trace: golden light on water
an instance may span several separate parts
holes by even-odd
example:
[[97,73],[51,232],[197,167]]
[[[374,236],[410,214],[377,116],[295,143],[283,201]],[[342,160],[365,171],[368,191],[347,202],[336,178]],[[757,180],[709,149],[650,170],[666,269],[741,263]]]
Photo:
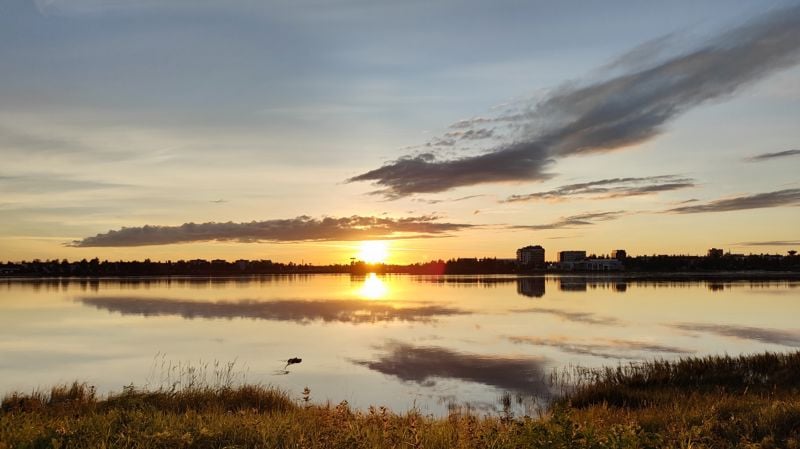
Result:
[[358,257],[359,260],[372,264],[385,262],[388,257],[388,244],[384,241],[365,241],[361,242]]
[[362,298],[374,300],[384,298],[388,292],[388,288],[385,282],[374,273],[370,273],[364,280],[364,282],[358,291],[358,293]]

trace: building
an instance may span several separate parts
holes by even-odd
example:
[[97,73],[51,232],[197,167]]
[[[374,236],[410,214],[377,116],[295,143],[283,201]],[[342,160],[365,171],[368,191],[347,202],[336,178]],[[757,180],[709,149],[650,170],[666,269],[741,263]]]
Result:
[[612,250],[611,257],[612,259],[616,259],[621,261],[626,259],[627,258],[627,254],[625,250],[623,249]]
[[586,271],[619,271],[623,269],[623,265],[619,260],[615,259],[589,259],[581,263],[585,265],[581,268]]
[[534,268],[545,268],[545,249],[539,245],[530,245],[525,247],[518,249],[516,253],[516,261],[519,266]]
[[708,250],[707,257],[712,258],[718,258],[723,256],[724,254],[724,249],[712,248]]
[[586,251],[578,250],[572,250],[568,251],[563,251],[559,252],[559,263],[571,262],[575,262],[582,261],[586,259]]

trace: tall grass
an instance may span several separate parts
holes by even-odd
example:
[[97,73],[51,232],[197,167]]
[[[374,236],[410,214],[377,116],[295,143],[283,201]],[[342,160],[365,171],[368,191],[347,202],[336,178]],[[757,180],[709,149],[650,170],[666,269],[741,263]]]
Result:
[[672,362],[657,361],[596,370],[575,370],[572,375],[577,382],[539,417],[515,416],[511,413],[514,397],[506,394],[499,400],[503,411],[497,416],[481,416],[466,408],[453,408],[446,417],[425,416],[414,410],[400,415],[380,406],[357,411],[346,404],[314,404],[307,388],[299,399],[270,387],[214,381],[164,384],[155,389],[124,388],[122,392],[99,398],[92,387],[77,383],[40,392],[7,395],[0,405],[0,449],[19,448],[261,448],[655,448],[800,447],[800,353],[726,357],[691,358]]

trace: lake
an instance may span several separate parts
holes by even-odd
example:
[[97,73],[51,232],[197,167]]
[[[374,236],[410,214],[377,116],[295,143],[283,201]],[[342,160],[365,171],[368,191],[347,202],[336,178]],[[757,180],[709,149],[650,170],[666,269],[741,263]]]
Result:
[[[315,402],[347,400],[352,406],[385,405],[399,412],[414,406],[424,413],[442,415],[453,402],[485,411],[495,410],[504,391],[521,398],[546,397],[549,392],[548,374],[571,367],[627,364],[646,359],[794,350],[800,346],[800,281],[657,280],[575,276],[371,276],[332,275],[290,275],[237,278],[172,278],[73,280],[0,280],[0,394],[79,380],[95,385],[100,392],[119,391],[125,385],[165,387],[199,378],[213,384],[219,376],[280,387],[298,398],[307,385]],[[287,358],[300,357],[303,362],[286,367]]]

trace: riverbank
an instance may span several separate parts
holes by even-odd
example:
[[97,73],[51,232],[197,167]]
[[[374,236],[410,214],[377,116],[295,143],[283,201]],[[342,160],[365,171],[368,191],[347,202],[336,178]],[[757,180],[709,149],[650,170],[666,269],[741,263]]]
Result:
[[553,402],[542,416],[514,416],[508,409],[494,416],[480,416],[455,408],[447,417],[424,416],[414,411],[398,414],[384,408],[352,409],[348,404],[314,405],[308,391],[298,399],[268,387],[248,385],[236,387],[198,387],[175,391],[143,391],[129,386],[119,393],[99,398],[91,387],[78,383],[44,392],[6,395],[0,413],[0,448],[85,447],[152,448],[277,447],[326,448],[440,448],[527,447],[535,448],[668,447],[797,447],[800,440],[800,352],[781,354],[769,353],[738,357],[687,358],[676,362],[660,361],[595,370],[577,370],[568,394]]

